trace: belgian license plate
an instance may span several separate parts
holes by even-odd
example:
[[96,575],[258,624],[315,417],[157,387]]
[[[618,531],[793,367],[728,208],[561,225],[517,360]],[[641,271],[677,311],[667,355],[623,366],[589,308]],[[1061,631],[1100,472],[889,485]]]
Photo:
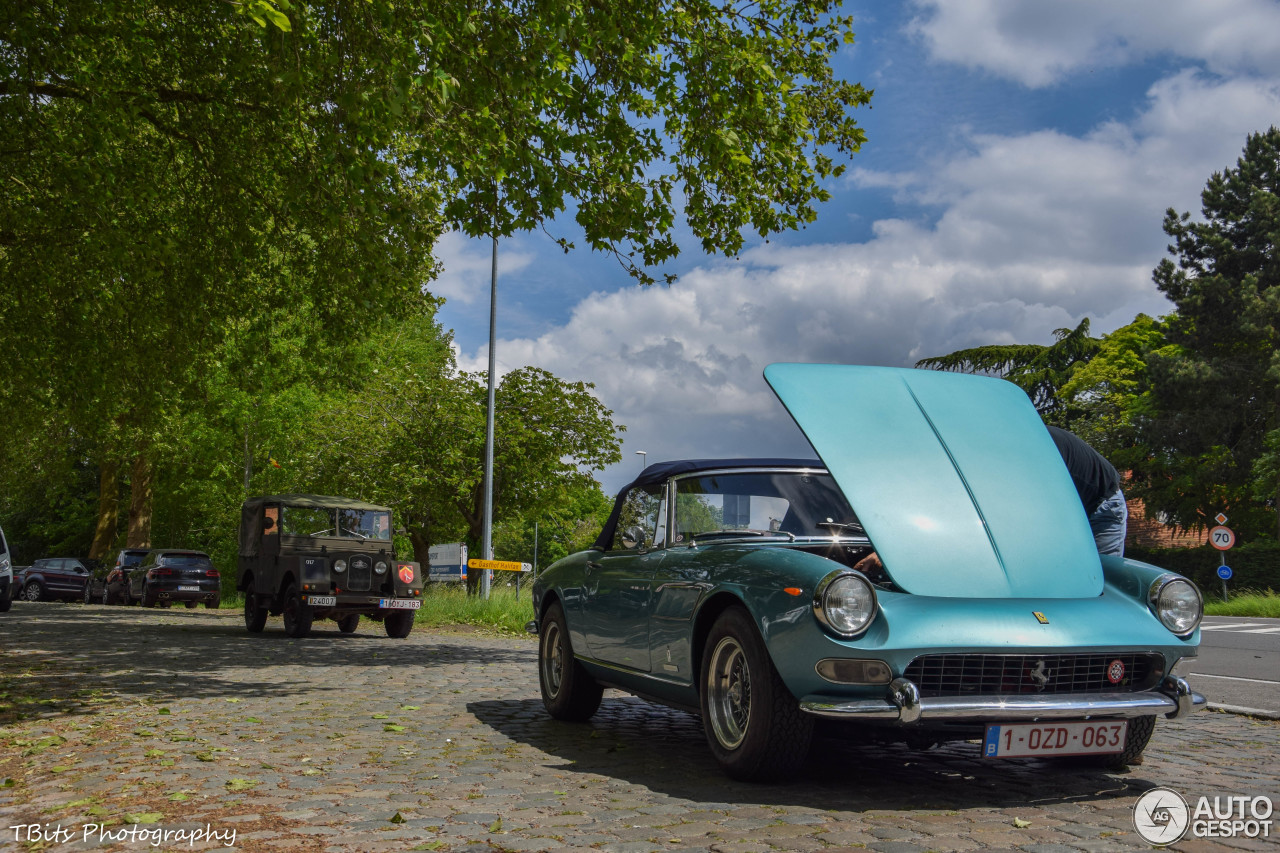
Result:
[[336,606],[337,602],[336,596],[308,596],[307,603],[313,606]]
[[177,589],[183,592],[197,592],[201,590],[198,586],[179,585]]
[[1103,721],[1086,721],[991,725],[987,726],[983,753],[984,757],[1026,757],[1104,754],[1117,753],[1123,751],[1128,721],[1107,720]]
[[384,599],[379,600],[379,607],[383,609],[420,609],[421,603],[419,600],[405,599]]

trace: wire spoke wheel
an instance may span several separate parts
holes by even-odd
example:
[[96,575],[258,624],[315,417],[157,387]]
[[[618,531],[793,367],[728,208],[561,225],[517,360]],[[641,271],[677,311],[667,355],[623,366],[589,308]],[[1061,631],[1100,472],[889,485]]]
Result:
[[564,672],[564,657],[561,645],[561,631],[559,625],[553,623],[544,630],[542,640],[542,667],[543,683],[548,694],[553,697],[558,697],[563,682]]
[[742,743],[750,724],[751,712],[751,678],[744,650],[735,637],[724,637],[713,651],[708,670],[707,688],[710,723],[717,740],[727,749],[735,749]]

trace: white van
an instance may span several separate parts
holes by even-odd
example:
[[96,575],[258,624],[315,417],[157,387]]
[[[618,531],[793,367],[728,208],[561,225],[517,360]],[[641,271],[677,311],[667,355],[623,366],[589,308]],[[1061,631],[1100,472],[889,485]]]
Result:
[[4,612],[10,609],[14,592],[13,561],[2,528],[0,528],[0,612]]

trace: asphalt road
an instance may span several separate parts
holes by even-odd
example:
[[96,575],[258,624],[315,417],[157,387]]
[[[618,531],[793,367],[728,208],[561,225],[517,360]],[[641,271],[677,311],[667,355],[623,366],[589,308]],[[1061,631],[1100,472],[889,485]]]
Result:
[[1179,673],[1187,677],[1193,688],[1207,697],[1213,707],[1280,718],[1280,619],[1208,616],[1203,620],[1200,656],[1179,666]]

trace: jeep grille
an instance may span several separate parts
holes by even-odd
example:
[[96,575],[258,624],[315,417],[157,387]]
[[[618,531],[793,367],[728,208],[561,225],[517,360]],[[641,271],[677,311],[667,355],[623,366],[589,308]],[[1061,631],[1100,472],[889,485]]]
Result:
[[348,573],[347,588],[353,591],[367,591],[371,589],[372,561],[368,556],[357,555],[350,558]]

